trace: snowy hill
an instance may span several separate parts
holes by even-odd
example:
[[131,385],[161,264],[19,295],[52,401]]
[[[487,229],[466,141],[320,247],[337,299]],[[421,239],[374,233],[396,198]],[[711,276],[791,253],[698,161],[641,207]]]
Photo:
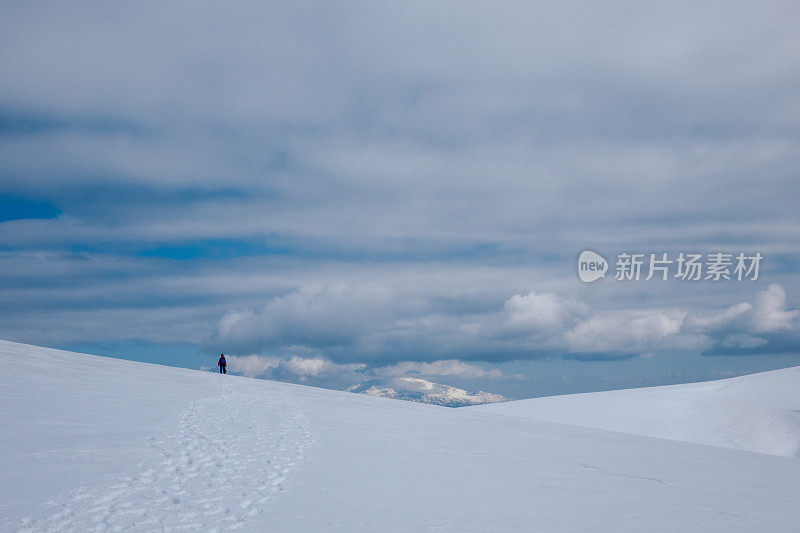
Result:
[[449,407],[460,407],[508,401],[509,400],[501,395],[481,391],[471,394],[465,390],[419,378],[402,377],[385,380],[372,380],[347,389],[350,392],[361,393],[373,396],[395,399],[399,399]]
[[453,409],[241,377],[186,370],[78,354],[0,341],[3,432],[0,436],[0,530],[63,531],[377,531],[441,530],[446,531],[739,531],[743,530],[794,531],[800,530],[800,460],[613,432],[497,414],[485,407]]
[[785,369],[708,382],[537,398],[478,408],[488,412],[572,424],[594,428],[785,456],[800,457],[800,367]]

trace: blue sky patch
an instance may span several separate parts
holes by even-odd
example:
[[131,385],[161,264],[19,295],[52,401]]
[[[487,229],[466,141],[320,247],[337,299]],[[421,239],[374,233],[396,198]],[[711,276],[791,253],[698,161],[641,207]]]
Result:
[[0,222],[4,222],[13,220],[32,219],[54,219],[61,213],[60,209],[50,201],[46,200],[28,198],[6,195],[0,195]]

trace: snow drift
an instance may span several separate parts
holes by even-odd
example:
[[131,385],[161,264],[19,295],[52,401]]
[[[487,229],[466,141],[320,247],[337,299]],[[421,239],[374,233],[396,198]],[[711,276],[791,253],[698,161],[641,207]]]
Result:
[[726,447],[755,452],[797,457],[800,453],[800,366],[785,369],[708,382],[537,398],[477,408],[488,412],[563,423],[674,440]]

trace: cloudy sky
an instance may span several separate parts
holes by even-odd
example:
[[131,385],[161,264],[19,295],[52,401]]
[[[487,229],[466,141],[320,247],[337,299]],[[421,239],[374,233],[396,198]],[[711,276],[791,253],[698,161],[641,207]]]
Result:
[[[0,37],[0,338],[198,368],[225,350],[238,372],[336,387],[371,378],[412,374],[516,397],[710,378],[800,364],[800,31],[798,2],[496,2],[197,3],[2,3]],[[614,280],[616,256],[623,253],[763,254],[758,279],[730,280]],[[578,281],[576,259],[586,248],[600,253],[611,263],[607,278],[588,284]]]

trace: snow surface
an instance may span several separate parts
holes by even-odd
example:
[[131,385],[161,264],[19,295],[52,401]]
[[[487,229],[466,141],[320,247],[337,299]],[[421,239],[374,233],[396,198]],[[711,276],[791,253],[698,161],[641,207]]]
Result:
[[83,355],[0,341],[3,432],[0,438],[0,530],[67,531],[228,531],[533,531],[795,531],[800,530],[800,460],[501,415],[476,408],[455,409],[288,384]]
[[800,366],[785,369],[708,382],[537,398],[479,407],[484,412],[495,413],[689,442],[726,447],[755,452],[796,457],[800,456]]

